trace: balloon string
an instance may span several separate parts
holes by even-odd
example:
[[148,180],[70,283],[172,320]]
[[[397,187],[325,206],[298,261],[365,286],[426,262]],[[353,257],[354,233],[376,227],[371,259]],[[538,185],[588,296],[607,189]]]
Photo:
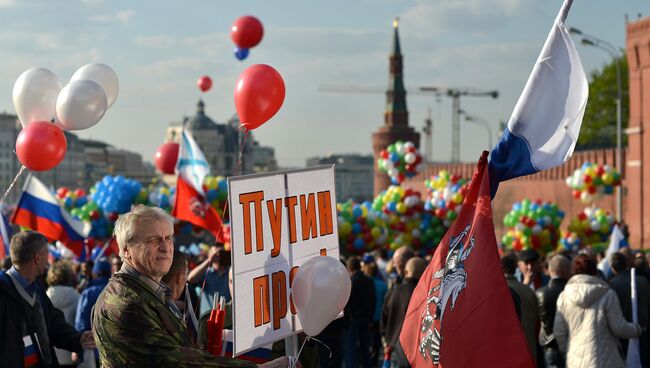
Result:
[[[304,347],[307,341],[311,339],[311,337],[307,336],[303,342],[300,349],[299,350],[298,355],[294,357],[290,356],[289,359],[290,368],[296,368],[299,361],[299,358]],[[331,349],[330,351],[330,358],[331,356]],[[329,348],[325,345],[328,349],[329,351]],[[313,339],[317,341],[319,340]]]
[[[239,152],[237,164],[237,169],[233,176],[239,175],[241,171],[241,164],[243,151],[246,143],[246,140],[249,134],[249,130],[244,129],[244,135]],[[199,302],[195,307],[195,314],[198,315],[200,305],[200,301],[203,294],[207,278],[209,272],[212,267],[211,263],[207,268],[204,275],[203,281],[199,295]],[[228,201],[225,200],[221,215],[222,220],[224,218],[227,207]],[[218,230],[216,239],[217,241],[223,229],[223,224]]]
[[238,157],[237,166],[237,171],[236,171],[234,176],[237,176],[241,174],[242,155],[245,147],[247,137],[248,137],[250,131],[244,128],[244,134]]
[[21,165],[21,167],[16,175],[3,195],[0,199],[0,207],[4,204],[7,197],[17,182],[19,178],[25,170],[27,168],[23,165]]

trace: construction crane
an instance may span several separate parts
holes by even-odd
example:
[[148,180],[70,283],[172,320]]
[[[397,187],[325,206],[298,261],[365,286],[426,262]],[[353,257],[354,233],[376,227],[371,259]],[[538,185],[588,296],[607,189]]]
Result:
[[[477,97],[487,97],[498,98],[499,94],[498,90],[484,90],[470,87],[466,88],[452,87],[428,86],[423,86],[415,89],[409,88],[406,89],[407,95],[433,95],[438,97],[445,96],[452,98],[452,147],[451,162],[460,162],[460,118],[459,111],[461,111],[460,100],[460,96]],[[374,94],[387,93],[386,88],[370,86],[336,85],[321,85],[318,89],[319,92],[352,93],[369,93]],[[430,133],[427,133],[427,126],[425,126],[424,131],[427,141],[425,147],[432,144],[432,127]]]

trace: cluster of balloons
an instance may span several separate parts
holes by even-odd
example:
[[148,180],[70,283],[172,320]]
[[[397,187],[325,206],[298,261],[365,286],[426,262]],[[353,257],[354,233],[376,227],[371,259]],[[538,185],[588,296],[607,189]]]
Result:
[[121,175],[115,176],[106,175],[103,179],[95,184],[90,190],[92,199],[104,213],[116,218],[115,214],[120,214],[128,212],[135,200],[140,194],[143,189],[141,183],[132,179],[128,179]]
[[15,109],[23,128],[16,141],[16,153],[20,162],[29,169],[35,171],[44,171],[52,169],[64,159],[67,148],[67,142],[63,131],[81,130],[89,128],[98,123],[117,97],[119,85],[115,72],[105,64],[93,63],[82,67],[73,74],[69,83],[64,86],[52,72],[43,68],[33,68],[22,73],[15,82],[12,95]]
[[570,231],[562,231],[562,236],[560,240],[560,243],[564,249],[568,250],[572,252],[577,253],[581,247],[581,240],[577,233]]
[[339,237],[341,248],[350,253],[362,254],[370,250],[382,247],[388,241],[388,232],[385,223],[378,212],[372,210],[372,204],[367,201],[361,204],[349,201],[337,204]]
[[602,165],[586,162],[570,176],[566,178],[566,183],[573,191],[573,196],[585,204],[590,203],[595,200],[600,199],[606,194],[613,194],[615,186],[621,185],[621,176],[619,172],[608,165]]
[[574,233],[579,240],[579,245],[584,246],[590,245],[593,246],[599,246],[606,243],[613,230],[614,222],[614,216],[607,211],[601,208],[587,207],[582,212],[572,219],[568,227],[569,232]]
[[246,15],[248,16],[243,16],[236,19],[231,28],[231,38],[235,45],[233,52],[236,58],[240,61],[242,61],[248,57],[250,51],[249,50],[260,43],[264,34],[264,29],[262,23],[254,16]]
[[502,243],[506,249],[511,249],[518,251],[525,249],[535,249],[541,254],[545,254],[555,249],[558,243],[560,236],[560,225],[565,215],[556,204],[539,200],[533,202],[527,199],[525,199],[514,204],[511,211],[504,218],[504,224],[507,230],[502,239]]
[[420,192],[398,186],[390,186],[387,190],[379,194],[373,201],[373,209],[379,212],[387,225],[389,233],[388,247],[393,250],[406,245],[425,252],[433,250],[447,230],[445,223],[436,217],[431,212],[424,209],[424,203]]
[[79,188],[72,190],[65,187],[59,187],[56,192],[56,196],[64,206],[67,209],[71,209],[76,207],[80,207],[87,203],[86,193],[83,189]]
[[468,180],[463,178],[459,175],[452,175],[446,170],[441,170],[437,175],[425,181],[425,185],[429,193],[428,197],[425,204],[425,210],[432,211],[435,216],[440,220],[449,222],[445,226],[448,228],[457,217],[467,192],[468,184]]
[[415,145],[411,142],[407,142],[397,141],[380,152],[378,160],[378,166],[379,170],[388,174],[393,184],[400,184],[406,179],[414,176],[421,171],[423,167],[422,158]]
[[170,188],[163,184],[152,184],[147,188],[148,196],[148,203],[161,208],[168,212],[170,212],[172,208],[174,197],[175,188]]
[[224,209],[228,196],[228,187],[226,178],[222,176],[205,176],[203,184],[203,188],[207,198],[207,200],[213,208],[215,208],[220,215]]

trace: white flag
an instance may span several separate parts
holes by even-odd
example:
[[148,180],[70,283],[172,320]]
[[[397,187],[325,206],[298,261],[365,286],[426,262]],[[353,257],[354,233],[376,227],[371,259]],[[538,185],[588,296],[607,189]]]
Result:
[[624,236],[619,227],[615,225],[610,238],[610,243],[606,251],[605,257],[599,262],[598,267],[603,273],[606,277],[610,277],[612,272],[610,262],[609,264],[609,259],[611,255],[619,251],[621,242],[624,240]]
[[[554,22],[549,34],[504,132],[499,142],[492,151],[490,165],[493,184],[509,179],[530,174],[561,165],[571,157],[578,137],[588,97],[588,82],[577,51],[565,23],[566,18],[573,0],[565,0]],[[493,185],[493,195],[497,187]]]
[[[634,368],[641,367],[640,357],[639,342],[639,338],[635,338],[628,341],[628,345],[626,361],[626,368]],[[637,295],[635,275],[635,268],[631,268],[630,276],[631,278],[631,295],[632,317],[632,322],[638,323],[638,316]]]
[[203,183],[204,179],[210,172],[210,166],[200,148],[190,133],[183,129],[182,136],[176,170],[178,174],[200,194],[205,197],[205,194],[203,190]]

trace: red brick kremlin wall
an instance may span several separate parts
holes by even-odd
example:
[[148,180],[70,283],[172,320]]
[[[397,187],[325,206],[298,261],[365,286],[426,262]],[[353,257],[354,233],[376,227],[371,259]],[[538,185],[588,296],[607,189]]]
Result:
[[[497,239],[504,233],[503,218],[511,209],[513,204],[526,198],[534,200],[540,199],[556,203],[566,213],[562,226],[564,230],[572,218],[582,211],[586,207],[579,200],[572,197],[572,190],[565,184],[565,178],[569,176],[585,162],[605,164],[615,167],[615,149],[598,150],[575,152],[570,160],[565,164],[557,168],[502,183],[493,202],[493,213]],[[404,182],[403,186],[426,193],[426,189],[424,185],[424,180],[435,175],[441,170],[446,170],[453,174],[458,174],[465,178],[471,178],[477,164],[465,163],[459,164],[429,164],[422,173],[415,177]],[[607,195],[602,199],[595,202],[595,206],[605,209],[615,215],[615,195]],[[639,249],[640,243],[632,238],[634,247]],[[626,201],[625,190],[624,192],[624,204]],[[626,223],[631,220],[624,217]],[[480,153],[477,152],[477,162]],[[625,171],[621,174],[624,178]]]

